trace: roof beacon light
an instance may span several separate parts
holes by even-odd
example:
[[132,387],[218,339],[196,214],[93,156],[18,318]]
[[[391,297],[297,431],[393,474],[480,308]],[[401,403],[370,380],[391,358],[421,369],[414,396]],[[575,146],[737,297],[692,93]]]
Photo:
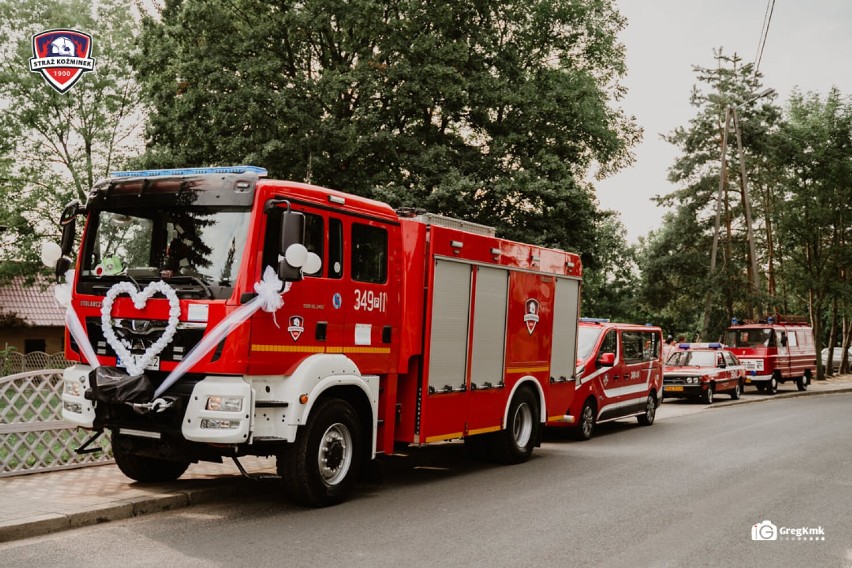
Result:
[[734,317],[731,319],[731,325],[735,326],[739,324],[738,318]]
[[139,170],[110,172],[111,177],[129,178],[167,176],[172,177],[202,175],[207,174],[242,174],[246,173],[255,174],[259,177],[265,177],[269,174],[266,169],[261,167],[246,165],[238,166],[214,167],[169,169],[153,170]]
[[580,320],[581,322],[594,323],[609,323],[611,319],[607,318],[595,318],[581,317]]
[[774,323],[774,317],[771,316],[767,318],[767,323],[771,325],[772,324]]

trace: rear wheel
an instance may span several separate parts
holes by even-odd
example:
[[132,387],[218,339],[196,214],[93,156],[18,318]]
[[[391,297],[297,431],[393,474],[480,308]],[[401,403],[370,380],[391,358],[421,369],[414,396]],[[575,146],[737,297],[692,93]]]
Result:
[[647,399],[644,413],[636,417],[640,425],[650,426],[654,423],[656,410],[657,407],[656,400],[653,394],[649,394]]
[[139,482],[159,482],[172,481],[180,478],[190,465],[189,461],[175,461],[142,456],[133,453],[128,449],[131,445],[123,435],[113,434],[112,439],[113,453],[116,464],[124,475]]
[[538,439],[540,427],[538,403],[537,399],[529,389],[521,388],[514,396],[510,405],[507,422],[505,429],[493,435],[490,455],[498,462],[508,464],[522,463],[528,460]]
[[798,391],[806,391],[808,386],[810,382],[810,371],[806,370],[804,376],[797,378],[796,383]]
[[361,460],[361,424],[357,413],[349,403],[341,399],[327,399],[313,411],[308,423],[299,433],[296,440],[278,459],[278,472],[282,477],[290,497],[299,504],[321,507],[339,503],[346,499],[356,479]]
[[738,381],[735,386],[735,388],[731,393],[731,398],[732,400],[736,400],[740,399],[741,395],[741,387],[742,389],[740,382]]

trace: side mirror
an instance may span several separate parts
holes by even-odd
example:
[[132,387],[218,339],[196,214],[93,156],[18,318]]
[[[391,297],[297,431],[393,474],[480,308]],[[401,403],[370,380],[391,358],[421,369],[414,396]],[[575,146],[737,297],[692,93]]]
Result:
[[60,247],[63,255],[70,254],[74,244],[76,225],[76,217],[81,211],[81,206],[79,201],[75,199],[68,203],[62,212],[59,223],[62,228],[62,235]]
[[302,279],[302,275],[301,266],[294,266],[289,263],[284,255],[291,245],[297,244],[301,245],[304,241],[305,227],[305,218],[303,214],[298,212],[289,211],[289,209],[281,214],[280,250],[281,254],[279,257],[278,272],[279,278],[284,281],[298,281]]
[[598,358],[597,363],[598,365],[604,367],[610,367],[614,366],[615,360],[615,353],[604,353]]
[[64,255],[58,259],[55,266],[55,275],[59,283],[63,277],[66,273],[72,266],[72,260],[68,257]]

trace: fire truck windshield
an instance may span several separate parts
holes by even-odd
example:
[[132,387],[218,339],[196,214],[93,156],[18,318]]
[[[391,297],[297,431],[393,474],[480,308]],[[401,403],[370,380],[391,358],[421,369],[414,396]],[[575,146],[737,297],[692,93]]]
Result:
[[185,206],[123,208],[112,210],[97,210],[92,212],[86,238],[80,282],[84,292],[99,293],[121,279],[130,279],[138,281],[165,280],[181,295],[194,295],[211,298],[225,298],[230,296],[238,273],[247,235],[250,212],[247,208],[233,209],[219,209],[208,207],[194,207]]
[[725,337],[725,344],[731,347],[752,347],[775,346],[775,337],[772,329],[762,328],[752,328],[748,329],[727,329]]

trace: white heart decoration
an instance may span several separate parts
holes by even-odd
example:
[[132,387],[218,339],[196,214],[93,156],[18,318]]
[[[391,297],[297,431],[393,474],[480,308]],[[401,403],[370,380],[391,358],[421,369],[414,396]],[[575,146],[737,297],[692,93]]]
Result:
[[[176,331],[180,314],[180,303],[175,291],[163,281],[150,282],[142,291],[137,291],[136,287],[130,282],[118,282],[110,288],[103,300],[101,311],[101,321],[103,334],[107,342],[126,366],[129,375],[139,375],[150,363],[171,341]],[[130,296],[136,309],[143,310],[149,299],[158,291],[167,297],[170,306],[168,324],[161,337],[145,351],[142,357],[138,362],[134,360],[129,350],[116,335],[112,327],[112,319],[111,315],[113,303],[116,297],[123,293]]]

